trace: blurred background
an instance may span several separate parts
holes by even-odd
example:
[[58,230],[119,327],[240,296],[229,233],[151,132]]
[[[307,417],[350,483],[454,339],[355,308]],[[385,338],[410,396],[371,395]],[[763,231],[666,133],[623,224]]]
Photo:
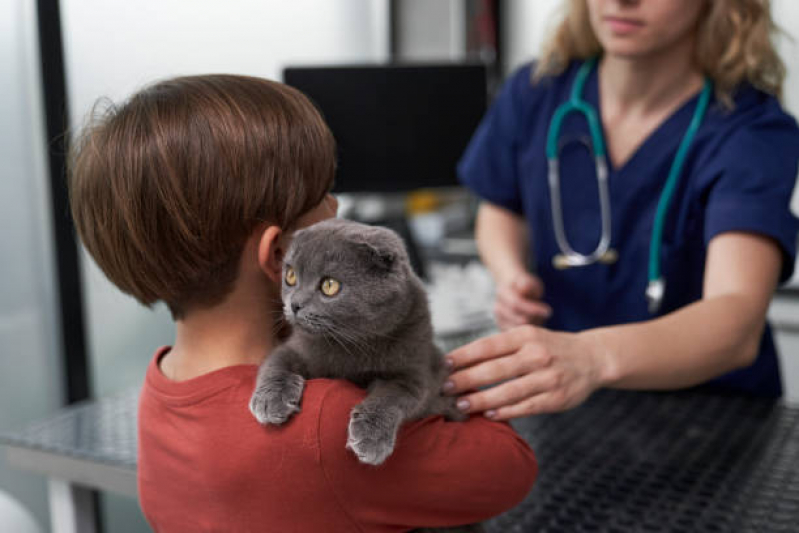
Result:
[[[281,80],[286,67],[338,65],[384,65],[390,62],[485,65],[488,98],[511,70],[535,57],[560,2],[556,0],[391,0],[140,0],[131,3],[114,0],[0,0],[0,269],[0,431],[13,429],[52,413],[70,402],[113,394],[139,386],[154,349],[172,341],[173,326],[166,308],[145,309],[110,285],[81,248],[76,247],[66,220],[66,195],[60,167],[63,163],[63,140],[58,131],[78,129],[99,97],[120,101],[152,80],[184,74],[227,72]],[[382,218],[399,202],[421,247],[463,258],[457,280],[433,268],[427,279],[439,278],[436,290],[445,294],[432,302],[440,330],[447,329],[447,290],[465,278],[481,293],[480,302],[491,302],[490,280],[469,266],[475,252],[469,243],[471,201],[454,187],[438,192],[343,197],[342,208],[362,213],[379,211]],[[770,313],[781,349],[788,400],[799,401],[799,286],[791,283],[777,294]],[[15,499],[44,531],[50,521],[45,478],[12,469],[0,453],[0,493]],[[99,502],[105,532],[149,532],[134,500],[103,493]],[[784,105],[799,115],[799,42],[783,35],[778,45],[789,71]],[[775,21],[796,39],[799,26],[799,4],[793,0],[773,0]],[[486,319],[487,309],[475,311],[477,321]]]

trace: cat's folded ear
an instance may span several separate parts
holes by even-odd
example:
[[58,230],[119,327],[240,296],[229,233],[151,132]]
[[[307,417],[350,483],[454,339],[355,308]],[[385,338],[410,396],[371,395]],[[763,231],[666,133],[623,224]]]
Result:
[[404,244],[401,238],[389,229],[378,227],[369,227],[353,240],[359,251],[366,262],[371,266],[381,272],[389,272],[393,270],[397,264],[405,255]]
[[385,247],[374,243],[363,241],[355,243],[361,255],[369,265],[381,272],[389,272],[393,269],[397,259],[397,252],[391,247]]

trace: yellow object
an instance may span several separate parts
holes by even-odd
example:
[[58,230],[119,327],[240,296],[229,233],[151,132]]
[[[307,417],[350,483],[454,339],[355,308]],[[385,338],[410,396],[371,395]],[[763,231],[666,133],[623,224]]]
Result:
[[406,199],[406,213],[409,215],[414,215],[432,212],[438,209],[441,203],[439,195],[433,191],[427,190],[419,190],[409,194]]
[[294,286],[297,282],[297,278],[296,273],[292,267],[288,267],[286,272],[285,279],[286,283],[290,286]]

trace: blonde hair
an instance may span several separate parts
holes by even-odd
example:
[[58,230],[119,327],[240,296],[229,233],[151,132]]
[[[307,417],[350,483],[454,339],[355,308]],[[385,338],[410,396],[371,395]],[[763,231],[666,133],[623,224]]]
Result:
[[[770,0],[713,0],[707,2],[699,21],[695,54],[696,61],[703,73],[714,81],[717,98],[728,107],[733,107],[733,93],[742,82],[747,81],[755,87],[780,98],[786,69],[770,39],[776,28],[771,15]],[[586,0],[568,0],[565,6],[565,16],[546,43],[533,77],[535,81],[545,76],[563,73],[570,61],[577,59],[584,60],[601,54],[602,48],[590,23]]]

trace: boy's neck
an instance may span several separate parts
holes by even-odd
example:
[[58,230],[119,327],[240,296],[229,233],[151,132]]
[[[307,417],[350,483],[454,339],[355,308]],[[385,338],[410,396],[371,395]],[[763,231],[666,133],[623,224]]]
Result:
[[225,367],[237,365],[259,365],[278,342],[279,333],[275,318],[282,312],[282,305],[277,297],[269,294],[243,293],[237,290],[222,303],[211,308],[193,310],[183,319],[176,322],[176,336],[174,345],[167,355],[161,359],[160,369],[167,378],[176,381],[184,381]]

